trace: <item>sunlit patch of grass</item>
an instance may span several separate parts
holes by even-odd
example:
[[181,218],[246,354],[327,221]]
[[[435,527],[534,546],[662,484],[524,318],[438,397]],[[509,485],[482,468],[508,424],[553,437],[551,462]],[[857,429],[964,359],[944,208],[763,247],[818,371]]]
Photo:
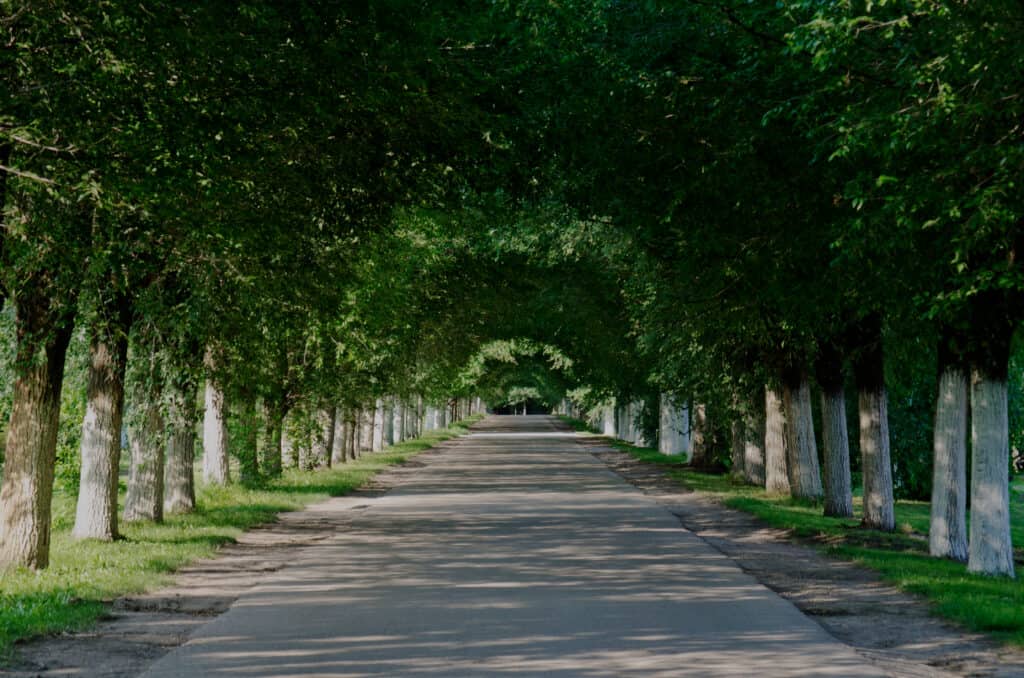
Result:
[[421,437],[391,446],[381,453],[367,454],[353,462],[316,472],[286,471],[281,477],[246,487],[238,484],[221,487],[200,486],[197,494],[198,508],[194,513],[169,517],[163,524],[139,523],[122,525],[123,539],[112,543],[72,540],[69,533],[74,521],[75,497],[58,491],[53,502],[54,525],[50,567],[42,571],[15,570],[3,573],[0,582],[0,662],[9,658],[13,644],[19,640],[49,633],[78,630],[89,626],[104,614],[108,603],[119,596],[153,589],[167,583],[175,570],[195,560],[213,555],[219,546],[233,541],[248,528],[273,520],[278,513],[297,510],[326,498],[351,493],[388,466],[400,463],[442,442],[463,434],[478,415],[444,430],[427,432]]
[[[727,476],[702,473],[691,470],[680,457],[663,455],[655,450],[635,447],[623,442],[608,439],[610,444],[644,462],[664,468],[669,476],[691,489],[707,494],[729,507],[753,514],[770,526],[789,531],[793,536],[816,543],[830,555],[853,561],[878,572],[883,578],[905,590],[921,595],[929,601],[935,614],[957,622],[971,630],[984,632],[1017,645],[1024,645],[1024,581],[969,574],[964,564],[930,557],[928,553],[929,503],[916,501],[898,501],[895,507],[897,530],[891,533],[861,528],[862,509],[860,496],[854,496],[855,517],[851,518],[831,518],[823,516],[821,507],[809,502],[769,495],[761,488],[751,486]],[[1024,561],[1024,479],[1018,477],[1011,485],[1011,530],[1018,564]]]

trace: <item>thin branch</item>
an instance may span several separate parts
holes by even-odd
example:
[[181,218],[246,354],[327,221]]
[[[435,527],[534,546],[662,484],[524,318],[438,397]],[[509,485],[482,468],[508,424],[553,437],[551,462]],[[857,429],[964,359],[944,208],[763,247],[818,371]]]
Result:
[[56,182],[52,180],[28,171],[21,170],[0,164],[0,170],[16,176],[40,182],[47,185],[56,185]]

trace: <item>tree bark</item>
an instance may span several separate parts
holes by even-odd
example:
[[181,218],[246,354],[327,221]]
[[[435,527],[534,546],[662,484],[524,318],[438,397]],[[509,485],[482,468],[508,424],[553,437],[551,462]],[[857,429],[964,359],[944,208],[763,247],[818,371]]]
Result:
[[124,388],[131,314],[127,299],[115,300],[110,319],[105,318],[92,328],[89,352],[86,413],[82,425],[80,486],[72,535],[76,539],[90,538],[111,541],[118,537],[118,499],[121,440],[124,405]]
[[745,478],[745,440],[743,420],[741,416],[737,416],[730,422],[731,446],[731,463],[730,476],[738,480]]
[[373,424],[373,411],[363,408],[358,411],[359,417],[359,433],[358,444],[356,448],[357,457],[363,453],[372,451],[374,427]]
[[165,463],[164,500],[164,514],[185,513],[193,511],[196,505],[194,477],[194,465],[196,432],[198,416],[195,405],[196,385],[190,375],[175,375],[168,384],[167,423],[168,434]]
[[616,414],[617,410],[614,401],[610,404],[602,406],[602,431],[603,435],[611,437],[616,437],[617,431],[617,423]]
[[322,465],[330,468],[332,460],[331,458],[334,439],[335,421],[337,417],[337,409],[334,405],[329,407],[322,407],[318,409],[316,416],[312,454],[312,467]]
[[953,361],[944,348],[940,346],[938,393],[936,404],[933,443],[933,483],[930,510],[929,551],[931,555],[965,562],[968,558],[968,537],[966,521],[966,494],[967,490],[966,469],[967,451],[968,377],[965,369]]
[[346,462],[345,445],[348,435],[347,424],[347,414],[345,410],[341,408],[336,408],[334,420],[334,429],[331,449],[330,450],[331,466]]
[[688,413],[684,405],[680,406],[675,397],[668,394],[662,394],[660,398],[659,425],[659,449],[663,454],[672,455],[684,454],[687,450],[684,441],[689,428]]
[[876,529],[890,531],[895,528],[893,488],[887,405],[887,394],[884,383],[884,369],[880,318],[874,316],[865,321],[864,340],[854,364],[858,395],[860,445],[862,458],[864,494],[863,522],[865,526]]
[[803,369],[792,369],[786,371],[783,381],[783,402],[786,424],[787,469],[789,476],[791,495],[798,498],[818,501],[823,497],[822,484],[815,437],[808,376]]
[[348,424],[349,428],[346,449],[348,455],[348,459],[353,461],[358,458],[358,453],[360,430],[360,417],[358,408],[355,408],[349,411],[349,415]]
[[371,415],[372,435],[370,449],[373,452],[379,452],[383,449],[384,437],[384,407],[382,398],[379,398],[375,400]]
[[225,485],[230,482],[228,447],[227,416],[226,400],[223,386],[216,381],[212,373],[216,366],[214,351],[208,347],[204,357],[204,364],[208,372],[205,385],[205,408],[203,422],[203,480],[210,484]]
[[786,432],[786,424],[783,400],[778,390],[770,386],[765,389],[765,483],[766,491],[772,494],[790,495],[790,485],[787,467]]
[[406,436],[405,427],[405,413],[407,408],[404,402],[397,397],[394,401],[392,412],[392,444],[396,444],[404,441]]
[[991,575],[1015,576],[1010,528],[1008,465],[1009,460],[1007,381],[1005,374],[993,374],[980,365],[971,367],[971,431],[972,449],[970,539],[967,571]]
[[394,416],[394,402],[392,398],[388,397],[381,400],[382,412],[381,414],[382,418],[382,440],[381,444],[383,448],[394,444],[394,430],[393,426]]
[[822,441],[824,452],[824,482],[825,498],[824,515],[835,517],[853,517],[852,485],[845,395],[841,354],[833,347],[826,345],[821,348],[816,368],[818,382],[821,389]]
[[134,405],[135,412],[129,418],[129,442],[131,453],[131,460],[123,520],[127,522],[147,520],[161,523],[163,519],[165,451],[164,425],[161,407],[159,386],[149,384],[137,389],[139,397]]
[[698,469],[708,469],[711,464],[711,434],[707,414],[707,409],[705,403],[694,403],[692,415],[691,446],[692,455],[690,462],[691,466]]
[[66,355],[72,332],[72,318],[55,313],[49,299],[29,292],[16,300],[17,352],[11,411],[7,432],[2,485],[0,489],[0,570],[20,566],[39,569],[48,567],[51,523],[51,505],[61,393]]

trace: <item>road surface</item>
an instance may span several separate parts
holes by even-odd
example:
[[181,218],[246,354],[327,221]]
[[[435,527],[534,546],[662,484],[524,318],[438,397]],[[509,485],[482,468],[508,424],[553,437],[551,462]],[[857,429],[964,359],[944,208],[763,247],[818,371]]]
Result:
[[353,512],[350,530],[297,553],[293,563],[267,578],[145,673],[148,678],[331,676],[882,676],[850,649],[680,525],[673,515],[611,472],[555,418],[492,416],[387,495],[366,501],[364,509],[338,508]]

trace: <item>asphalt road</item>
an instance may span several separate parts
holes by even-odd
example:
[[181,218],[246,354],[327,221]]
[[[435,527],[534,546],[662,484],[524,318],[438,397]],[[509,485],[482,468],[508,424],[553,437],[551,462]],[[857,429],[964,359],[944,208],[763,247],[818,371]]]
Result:
[[556,419],[545,417],[490,417],[472,434],[458,440],[398,488],[358,509],[339,501],[338,511],[353,511],[350,530],[297,553],[293,563],[262,581],[225,613],[200,629],[188,643],[165,656],[143,675],[151,678],[225,676],[867,676],[882,675],[791,605],[738,569],[733,562],[681,527],[674,516],[606,469]]

